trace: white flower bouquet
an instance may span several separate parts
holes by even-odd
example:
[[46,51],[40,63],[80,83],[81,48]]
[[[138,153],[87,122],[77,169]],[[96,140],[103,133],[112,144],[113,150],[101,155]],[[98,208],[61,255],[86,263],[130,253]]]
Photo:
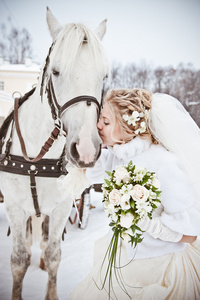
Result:
[[[160,183],[154,172],[150,172],[145,168],[141,168],[132,164],[131,160],[128,165],[117,166],[115,170],[111,172],[105,172],[108,174],[108,178],[104,179],[104,184],[102,185],[103,195],[104,209],[111,221],[110,225],[113,231],[113,235],[106,254],[108,257],[108,266],[103,285],[105,285],[106,278],[109,274],[111,278],[112,268],[116,266],[116,257],[118,245],[118,242],[120,238],[134,247],[143,240],[143,232],[137,224],[141,220],[147,218],[152,218],[153,211],[160,205],[161,199]],[[110,290],[110,283],[109,288]]]

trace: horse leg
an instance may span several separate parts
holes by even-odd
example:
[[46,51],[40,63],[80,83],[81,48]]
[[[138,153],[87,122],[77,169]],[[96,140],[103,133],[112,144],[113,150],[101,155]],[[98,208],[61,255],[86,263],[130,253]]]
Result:
[[42,270],[46,270],[46,267],[44,261],[44,252],[47,247],[48,243],[49,233],[49,216],[45,216],[44,220],[42,224],[42,239],[40,243],[40,247],[42,250],[42,252],[40,260],[40,267]]
[[30,254],[26,246],[26,222],[27,220],[24,213],[22,216],[22,211],[20,211],[17,207],[13,207],[11,208],[7,208],[8,218],[9,216],[10,221],[10,225],[13,238],[13,248],[11,256],[11,268],[13,279],[12,300],[21,300],[22,287],[23,279],[27,270],[27,269],[30,264]]
[[61,240],[63,229],[65,226],[70,213],[72,208],[72,201],[66,201],[60,205],[53,211],[51,216],[50,217],[50,229],[49,242],[47,247],[44,253],[44,259],[47,271],[48,271],[48,281],[47,292],[45,300],[58,300],[57,293],[57,272],[61,259]]

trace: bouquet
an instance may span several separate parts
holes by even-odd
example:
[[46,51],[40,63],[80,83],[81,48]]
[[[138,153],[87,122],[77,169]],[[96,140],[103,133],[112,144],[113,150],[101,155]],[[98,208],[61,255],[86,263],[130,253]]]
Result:
[[143,240],[143,232],[137,224],[141,220],[145,218],[152,218],[153,211],[160,205],[161,199],[160,183],[154,172],[150,172],[145,168],[141,168],[132,164],[131,160],[128,165],[123,165],[117,166],[115,170],[111,172],[107,172],[108,178],[104,179],[104,184],[102,185],[103,195],[104,209],[111,221],[110,225],[113,231],[113,235],[104,259],[108,256],[108,265],[103,284],[104,288],[107,276],[109,275],[109,296],[110,294],[110,287],[112,280],[112,269],[114,265],[115,273],[118,268],[116,265],[116,259],[118,244],[120,238],[134,247]]

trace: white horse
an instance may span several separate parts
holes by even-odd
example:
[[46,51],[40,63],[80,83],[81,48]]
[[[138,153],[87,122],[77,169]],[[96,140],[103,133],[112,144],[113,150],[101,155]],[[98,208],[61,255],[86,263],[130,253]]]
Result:
[[[3,192],[6,211],[8,218],[13,238],[13,249],[11,257],[11,265],[13,280],[12,300],[22,300],[22,282],[30,262],[30,249],[27,245],[26,238],[26,228],[29,217],[37,214],[48,215],[50,223],[48,244],[44,252],[44,260],[48,274],[48,285],[45,300],[58,300],[56,284],[57,271],[61,258],[61,251],[60,246],[62,233],[72,208],[73,198],[70,194],[61,192],[58,185],[56,176],[51,178],[39,176],[40,171],[46,173],[48,167],[59,173],[60,164],[60,156],[78,168],[85,168],[93,166],[100,153],[101,143],[96,126],[104,78],[108,75],[108,68],[105,55],[100,41],[104,36],[106,29],[106,19],[99,25],[94,33],[81,24],[69,24],[63,27],[58,22],[47,7],[47,22],[53,41],[52,45],[40,76],[35,90],[19,108],[18,113],[16,103],[15,120],[14,125],[10,125],[5,140],[1,157],[1,164],[3,172],[0,172],[1,191]],[[12,145],[8,147],[10,151],[5,150],[6,142],[12,134]],[[47,165],[50,161],[56,162],[55,165]],[[40,161],[40,157],[46,153],[44,159]],[[18,134],[16,130],[18,120],[19,125]],[[42,147],[43,154],[38,156]],[[16,169],[14,175],[11,168]],[[21,144],[19,137],[21,133]],[[26,160],[22,158],[23,154]]]

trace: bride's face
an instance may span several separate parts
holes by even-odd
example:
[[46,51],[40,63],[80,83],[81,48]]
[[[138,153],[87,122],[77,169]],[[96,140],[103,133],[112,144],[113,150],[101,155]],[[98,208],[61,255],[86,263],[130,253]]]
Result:
[[[123,140],[123,134],[121,133],[121,129],[118,122],[116,120],[116,123],[114,117],[110,112],[109,105],[106,103],[105,103],[99,120],[97,124],[97,129],[98,127],[99,134],[104,144],[108,146],[112,146],[118,142],[115,141],[118,140]],[[115,140],[113,138],[117,139]]]

